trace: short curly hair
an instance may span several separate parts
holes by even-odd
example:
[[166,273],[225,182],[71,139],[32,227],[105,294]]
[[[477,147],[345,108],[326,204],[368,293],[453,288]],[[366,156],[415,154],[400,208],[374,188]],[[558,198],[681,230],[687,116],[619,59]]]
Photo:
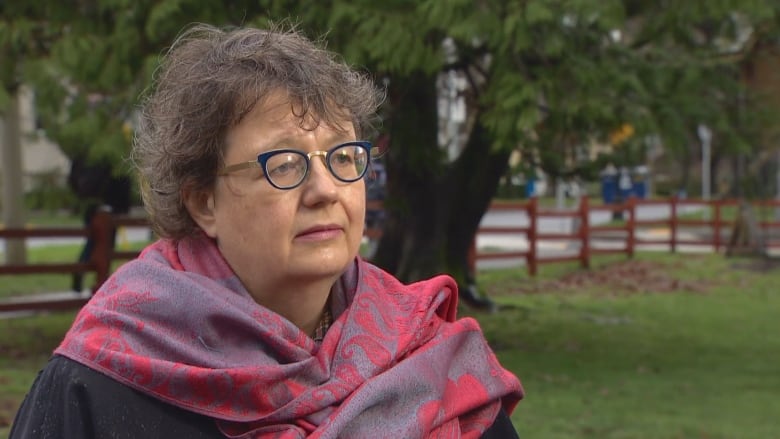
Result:
[[155,79],[151,94],[144,100],[136,129],[131,158],[139,173],[142,197],[155,233],[164,238],[180,239],[194,233],[198,228],[185,207],[182,193],[184,188],[199,191],[213,189],[219,169],[224,165],[223,156],[227,131],[236,125],[257,105],[274,93],[281,91],[287,94],[303,125],[305,117],[337,128],[349,119],[360,139],[372,135],[383,93],[367,75],[351,68],[335,54],[303,36],[295,28],[283,29],[275,26],[267,30],[248,28],[221,29],[210,25],[196,24],[183,32],[164,57]]

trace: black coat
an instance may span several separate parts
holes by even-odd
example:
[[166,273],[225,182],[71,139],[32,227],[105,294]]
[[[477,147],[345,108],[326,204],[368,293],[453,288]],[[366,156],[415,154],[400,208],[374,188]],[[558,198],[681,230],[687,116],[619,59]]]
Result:
[[[125,439],[184,438],[188,439],[225,438],[218,429],[214,419],[173,406],[132,389],[100,373],[67,358],[55,355],[39,374],[18,412],[12,427],[9,439],[57,439],[62,438],[95,439]],[[492,426],[482,437],[489,439],[512,439],[518,437],[506,413],[502,410]]]

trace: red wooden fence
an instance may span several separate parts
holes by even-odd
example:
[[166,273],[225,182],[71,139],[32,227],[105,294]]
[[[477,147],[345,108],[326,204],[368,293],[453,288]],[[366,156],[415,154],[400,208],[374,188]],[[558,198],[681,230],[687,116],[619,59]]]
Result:
[[[625,254],[630,259],[638,248],[666,246],[668,251],[677,252],[683,246],[698,246],[716,252],[724,252],[729,245],[723,234],[730,237],[736,224],[737,212],[734,219],[724,219],[723,210],[731,206],[736,212],[742,202],[736,199],[714,200],[680,199],[675,197],[667,199],[641,200],[633,198],[622,204],[600,205],[591,205],[587,197],[582,197],[578,208],[566,210],[540,208],[537,199],[516,203],[492,203],[490,211],[514,210],[525,216],[527,225],[507,227],[479,227],[478,234],[520,235],[526,237],[527,249],[492,253],[475,251],[475,260],[510,259],[524,258],[529,275],[536,275],[540,264],[575,261],[585,268],[589,267],[592,256],[602,254]],[[780,215],[775,215],[775,211],[780,212],[780,200],[758,200],[745,203],[764,212],[769,208],[774,219],[758,218],[756,224],[761,233],[761,250],[766,251],[780,247]],[[570,233],[545,233],[538,230],[541,218],[571,218],[578,226],[572,228]],[[580,249],[574,253],[544,255],[539,249],[540,243],[559,241],[576,244]],[[600,211],[610,213],[622,212],[625,220],[599,225],[590,225],[591,214]],[[650,219],[638,218],[638,209],[651,206],[667,207],[669,213],[662,218]],[[680,209],[686,206],[696,207],[702,219],[687,218],[680,215]],[[666,237],[654,238],[640,237],[641,231],[661,227]],[[606,247],[594,244],[598,242],[613,242],[621,245]]]
[[[114,247],[114,232],[119,227],[148,227],[148,219],[125,216],[114,216],[104,211],[97,211],[88,228],[61,227],[51,228],[0,229],[0,238],[12,239],[17,238],[56,237],[74,237],[89,238],[93,240],[94,246],[90,259],[86,262],[42,263],[10,264],[0,265],[0,275],[13,274],[22,274],[95,273],[95,283],[92,287],[93,293],[109,277],[113,261],[131,259],[137,256],[138,251],[120,251]],[[82,306],[89,299],[76,295],[74,291],[74,297],[50,301],[30,300],[22,298],[0,302],[0,311],[15,311],[67,309]]]
[[[530,275],[536,275],[541,264],[575,261],[587,269],[593,255],[615,253],[632,257],[638,247],[653,245],[667,246],[668,251],[675,252],[682,246],[705,246],[716,252],[723,252],[727,246],[724,236],[736,224],[733,219],[723,220],[723,209],[729,207],[736,208],[742,203],[738,200],[693,200],[675,198],[652,200],[629,199],[626,203],[618,205],[591,205],[587,197],[582,197],[577,208],[565,210],[541,208],[536,198],[523,202],[495,202],[490,207],[490,211],[516,211],[526,220],[515,226],[481,226],[477,235],[497,234],[522,236],[527,244],[525,249],[491,252],[478,252],[475,239],[470,260],[475,270],[477,260],[522,259]],[[145,227],[149,224],[145,218],[118,216],[112,216],[106,212],[99,212],[89,228],[62,228],[0,229],[0,238],[65,237],[91,237],[95,244],[91,259],[84,263],[36,263],[20,265],[0,265],[0,275],[9,274],[78,273],[94,272],[96,276],[95,290],[108,278],[113,261],[131,259],[138,255],[138,251],[118,251],[114,246],[114,233],[117,227]],[[16,301],[0,302],[0,311],[64,308],[82,305],[88,299],[75,297],[68,301],[61,301],[56,305],[34,304]],[[780,247],[780,240],[774,238],[780,228],[780,221],[762,218],[757,223],[764,237],[763,245],[765,249]],[[541,232],[539,225],[543,218],[568,218],[576,224],[569,233]],[[661,219],[642,219],[637,217],[637,212],[642,206],[668,206],[669,214]],[[625,220],[600,225],[590,225],[591,214],[599,211],[609,213],[622,212]],[[559,241],[578,247],[575,252],[542,254],[539,244]],[[707,219],[688,219],[678,214],[682,206],[696,206],[707,213]],[[750,201],[753,208],[780,210],[780,200]],[[651,239],[638,236],[641,231],[659,227],[666,231],[666,237]],[[366,236],[375,239],[381,236],[381,229],[366,229]],[[694,229],[699,232],[693,238],[681,236],[686,229]],[[382,209],[381,202],[371,202],[367,207],[371,209]],[[612,246],[594,245],[598,242],[613,242]]]

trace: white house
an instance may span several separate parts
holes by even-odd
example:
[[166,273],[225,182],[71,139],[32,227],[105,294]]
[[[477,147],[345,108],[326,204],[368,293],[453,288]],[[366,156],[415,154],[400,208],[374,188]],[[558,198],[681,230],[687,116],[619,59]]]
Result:
[[20,94],[20,117],[21,149],[23,176],[23,186],[25,191],[32,189],[37,175],[53,173],[58,176],[58,183],[65,184],[70,167],[70,160],[62,152],[57,145],[48,139],[41,130],[36,129],[35,122],[35,113],[33,105],[33,91],[27,87],[22,87]]
[[[70,161],[66,155],[62,153],[58,146],[47,138],[42,131],[36,128],[32,89],[23,86],[19,93],[19,118],[20,148],[22,167],[22,188],[26,192],[34,188],[37,176],[48,175],[47,183],[51,183],[53,176],[54,184],[65,184],[70,167]],[[0,147],[5,148],[8,147],[0,139]],[[2,173],[2,167],[0,167],[0,173]]]

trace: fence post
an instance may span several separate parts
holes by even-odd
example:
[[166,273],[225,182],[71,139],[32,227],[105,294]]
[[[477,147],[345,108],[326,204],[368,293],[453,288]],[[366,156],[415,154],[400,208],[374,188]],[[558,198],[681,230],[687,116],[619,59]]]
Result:
[[90,256],[90,262],[95,269],[96,277],[96,281],[92,290],[93,294],[107,279],[110,271],[111,261],[111,256],[113,249],[113,237],[114,227],[110,212],[103,209],[98,209],[91,221],[89,227],[89,238],[93,240],[94,244],[93,250]]
[[589,229],[589,199],[587,195],[583,195],[580,199],[580,207],[579,211],[580,219],[580,230],[578,231],[581,239],[581,245],[580,254],[581,266],[584,268],[590,268],[590,249],[589,242],[590,244]]
[[710,201],[712,207],[714,205],[714,215],[712,227],[713,229],[713,241],[715,252],[718,253],[720,252],[721,242],[721,202],[720,200]]
[[634,254],[635,245],[636,227],[636,212],[637,198],[634,196],[630,196],[628,200],[628,220],[626,224],[627,230],[627,238],[626,249],[628,258],[633,258]]
[[676,244],[677,228],[677,196],[672,196],[670,202],[670,216],[669,220],[670,224],[670,239],[671,253],[676,253],[677,243]]
[[527,233],[528,246],[527,261],[527,265],[530,276],[536,276],[537,272],[536,239],[537,241],[537,211],[538,209],[536,197],[531,197],[527,206],[527,213],[529,220],[529,229]]

